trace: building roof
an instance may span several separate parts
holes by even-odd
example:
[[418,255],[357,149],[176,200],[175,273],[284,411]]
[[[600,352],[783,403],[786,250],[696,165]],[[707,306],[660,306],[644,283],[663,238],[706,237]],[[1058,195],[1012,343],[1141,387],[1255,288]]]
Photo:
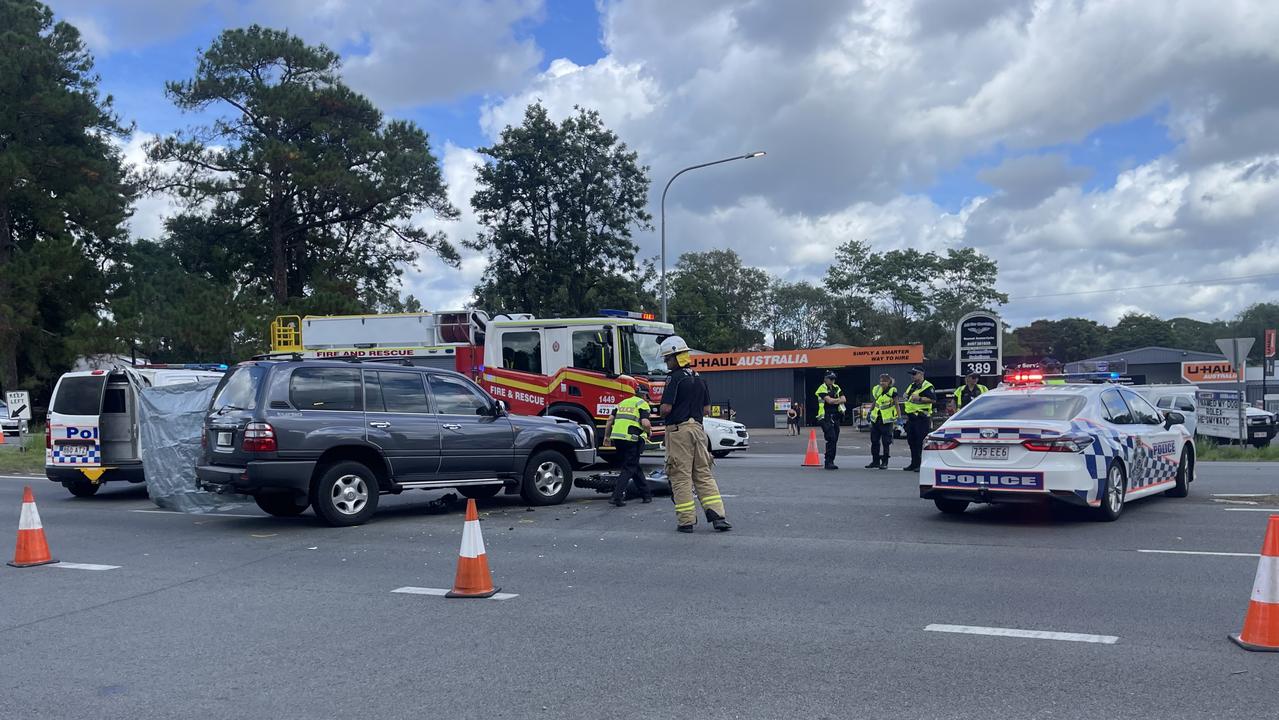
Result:
[[1082,362],[1126,360],[1129,365],[1169,364],[1173,363],[1224,360],[1224,356],[1219,353],[1211,353],[1158,346],[1149,346],[1105,355],[1087,359]]

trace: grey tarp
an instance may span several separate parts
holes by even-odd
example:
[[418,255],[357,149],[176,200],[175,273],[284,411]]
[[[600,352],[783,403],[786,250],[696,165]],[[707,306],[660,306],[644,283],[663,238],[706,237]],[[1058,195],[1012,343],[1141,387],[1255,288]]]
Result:
[[200,513],[231,506],[235,501],[247,502],[247,498],[209,493],[198,488],[195,471],[201,455],[201,437],[204,417],[218,382],[216,378],[201,379],[194,382],[147,388],[136,376],[134,385],[137,390],[141,456],[149,496],[159,507],[185,512]]

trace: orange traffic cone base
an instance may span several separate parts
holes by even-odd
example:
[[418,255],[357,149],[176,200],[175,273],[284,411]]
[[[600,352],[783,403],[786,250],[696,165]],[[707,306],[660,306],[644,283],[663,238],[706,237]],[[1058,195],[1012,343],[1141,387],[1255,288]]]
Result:
[[1263,646],[1254,644],[1243,640],[1240,634],[1229,634],[1229,639],[1242,648],[1246,650],[1260,652],[1279,652],[1279,646]]
[[500,590],[500,588],[495,587],[490,590],[473,593],[464,593],[457,590],[452,590],[445,594],[445,598],[488,598],[497,594]]
[[39,566],[53,564],[59,561],[51,558],[49,559],[35,562],[19,563],[12,561],[5,564],[17,568],[22,568]]

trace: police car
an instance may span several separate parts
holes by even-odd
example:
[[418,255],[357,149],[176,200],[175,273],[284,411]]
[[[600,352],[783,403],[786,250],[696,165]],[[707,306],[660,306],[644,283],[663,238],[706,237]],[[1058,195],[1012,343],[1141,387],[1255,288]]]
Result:
[[971,503],[1017,503],[1055,501],[1091,508],[1100,520],[1117,520],[1127,502],[1159,493],[1174,497],[1185,497],[1194,478],[1195,448],[1192,435],[1184,428],[1185,417],[1177,411],[1161,412],[1130,388],[1110,382],[1069,382],[1027,372],[1006,378],[1004,384],[974,400],[927,437],[920,474],[920,496],[933,501],[942,513],[963,513]]

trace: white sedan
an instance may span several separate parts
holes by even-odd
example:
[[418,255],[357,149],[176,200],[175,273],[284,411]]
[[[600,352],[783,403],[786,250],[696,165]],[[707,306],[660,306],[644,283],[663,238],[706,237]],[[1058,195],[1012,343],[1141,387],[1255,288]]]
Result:
[[707,417],[702,420],[703,427],[708,438],[708,448],[713,456],[717,458],[727,457],[733,451],[749,449],[749,434],[745,426],[740,423]]
[[1126,502],[1161,492],[1172,497],[1185,497],[1194,478],[1195,446],[1179,412],[1162,413],[1128,387],[1109,384],[1024,384],[990,390],[957,413],[927,437],[919,482],[921,498],[932,499],[942,513],[962,513],[971,504],[1057,501],[1092,508],[1100,520],[1118,519]]

